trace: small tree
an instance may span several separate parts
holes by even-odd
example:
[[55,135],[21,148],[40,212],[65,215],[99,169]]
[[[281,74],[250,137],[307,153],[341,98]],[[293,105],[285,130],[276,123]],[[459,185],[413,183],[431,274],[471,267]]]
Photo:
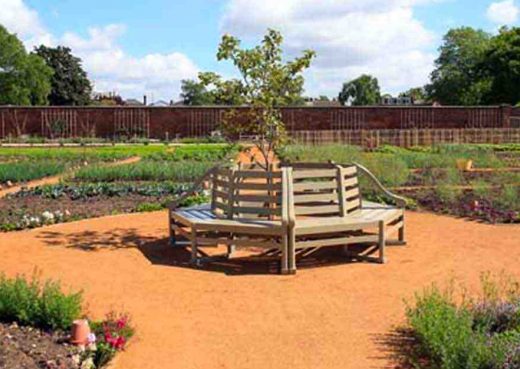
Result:
[[312,60],[315,55],[314,51],[305,50],[302,56],[287,62],[283,62],[281,45],[283,41],[282,34],[270,28],[259,45],[250,49],[241,49],[240,40],[230,35],[223,35],[217,54],[217,60],[230,60],[238,70],[241,78],[228,81],[224,81],[219,75],[209,72],[200,74],[199,78],[204,85],[213,88],[220,101],[229,101],[247,106],[245,114],[243,108],[240,112],[235,108],[231,109],[223,116],[222,129],[226,137],[235,138],[241,134],[253,135],[255,145],[263,155],[264,163],[258,163],[268,170],[272,161],[272,153],[286,143],[286,133],[279,107],[290,105],[300,100],[304,82],[302,72],[309,67]]

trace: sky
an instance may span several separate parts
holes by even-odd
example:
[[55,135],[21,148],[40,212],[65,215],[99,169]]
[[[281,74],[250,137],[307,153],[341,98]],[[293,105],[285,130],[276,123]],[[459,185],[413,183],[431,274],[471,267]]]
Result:
[[215,71],[229,78],[236,76],[232,65],[217,61],[215,55],[221,36],[226,33],[238,36],[246,47],[257,44],[268,27],[280,30],[284,36],[284,50],[288,59],[297,56],[303,49],[313,49],[318,53],[310,69],[305,72],[305,94],[309,96],[325,95],[335,98],[344,82],[366,73],[376,76],[383,92],[396,94],[409,88],[423,85],[427,82],[443,36],[451,27],[470,26],[494,33],[503,25],[520,26],[520,0],[160,0],[135,1],[121,0],[0,0],[0,23],[22,40],[29,51],[41,44],[52,46],[63,45],[71,48],[74,54],[80,57],[96,92],[116,92],[127,98],[140,98],[146,93],[150,101],[179,99],[181,79],[195,79],[200,71]]

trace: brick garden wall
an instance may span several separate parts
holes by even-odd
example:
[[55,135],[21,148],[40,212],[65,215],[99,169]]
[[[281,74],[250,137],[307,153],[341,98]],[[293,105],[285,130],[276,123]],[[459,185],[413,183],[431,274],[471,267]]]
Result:
[[[217,129],[226,107],[172,107],[164,108],[142,107],[0,107],[0,138],[22,134],[55,138],[62,137],[90,137],[94,136],[110,138],[118,135],[131,136],[140,136],[159,139],[179,137],[196,137],[205,136]],[[343,107],[324,108],[304,107],[282,109],[284,122],[289,131],[340,130],[422,129],[510,128],[512,114],[520,115],[520,110],[509,106],[495,106],[491,107]]]

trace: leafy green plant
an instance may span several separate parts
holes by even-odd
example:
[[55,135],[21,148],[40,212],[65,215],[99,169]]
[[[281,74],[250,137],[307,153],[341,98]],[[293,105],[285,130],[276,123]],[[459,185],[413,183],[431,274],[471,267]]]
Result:
[[73,320],[78,318],[81,313],[81,306],[82,296],[81,292],[68,294],[62,292],[59,282],[50,280],[43,282],[35,275],[31,281],[22,276],[18,276],[12,279],[7,278],[5,275],[0,275],[0,320],[4,322],[17,322],[24,325],[29,325],[45,329],[60,329],[65,330],[69,329],[72,324]]
[[138,212],[151,212],[161,210],[164,208],[163,204],[157,203],[142,203],[137,205],[136,210]]
[[425,367],[422,363],[428,363],[426,367],[440,369],[512,369],[520,362],[520,291],[518,282],[512,278],[496,277],[485,273],[481,278],[482,292],[475,297],[464,294],[462,299],[455,299],[453,284],[443,291],[434,285],[417,294],[414,303],[407,306],[406,312],[408,324],[419,344],[411,351],[409,359],[419,367]]
[[42,178],[47,176],[56,175],[64,171],[66,166],[63,162],[55,161],[33,161],[31,162],[22,162],[0,163],[0,183],[5,183],[9,181],[14,182],[22,182]]
[[134,164],[115,166],[110,167],[95,165],[81,168],[75,175],[74,180],[78,181],[101,182],[128,181],[165,181],[188,182],[193,181],[200,177],[216,163],[193,161],[172,162],[164,161],[165,162],[145,160]]

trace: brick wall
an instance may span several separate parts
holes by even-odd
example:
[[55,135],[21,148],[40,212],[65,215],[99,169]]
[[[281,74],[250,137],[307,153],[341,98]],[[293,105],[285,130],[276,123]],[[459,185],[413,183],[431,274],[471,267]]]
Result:
[[[117,135],[135,136],[135,135],[161,139],[179,137],[191,137],[204,136],[217,129],[222,116],[227,107],[173,107],[163,108],[141,107],[0,107],[0,138],[22,134],[50,137],[96,136],[101,137],[113,137]],[[466,128],[510,128],[512,114],[520,115],[520,109],[515,109],[508,106],[488,107],[343,107],[323,108],[303,107],[282,109],[283,118],[289,131],[334,130],[423,129]]]

